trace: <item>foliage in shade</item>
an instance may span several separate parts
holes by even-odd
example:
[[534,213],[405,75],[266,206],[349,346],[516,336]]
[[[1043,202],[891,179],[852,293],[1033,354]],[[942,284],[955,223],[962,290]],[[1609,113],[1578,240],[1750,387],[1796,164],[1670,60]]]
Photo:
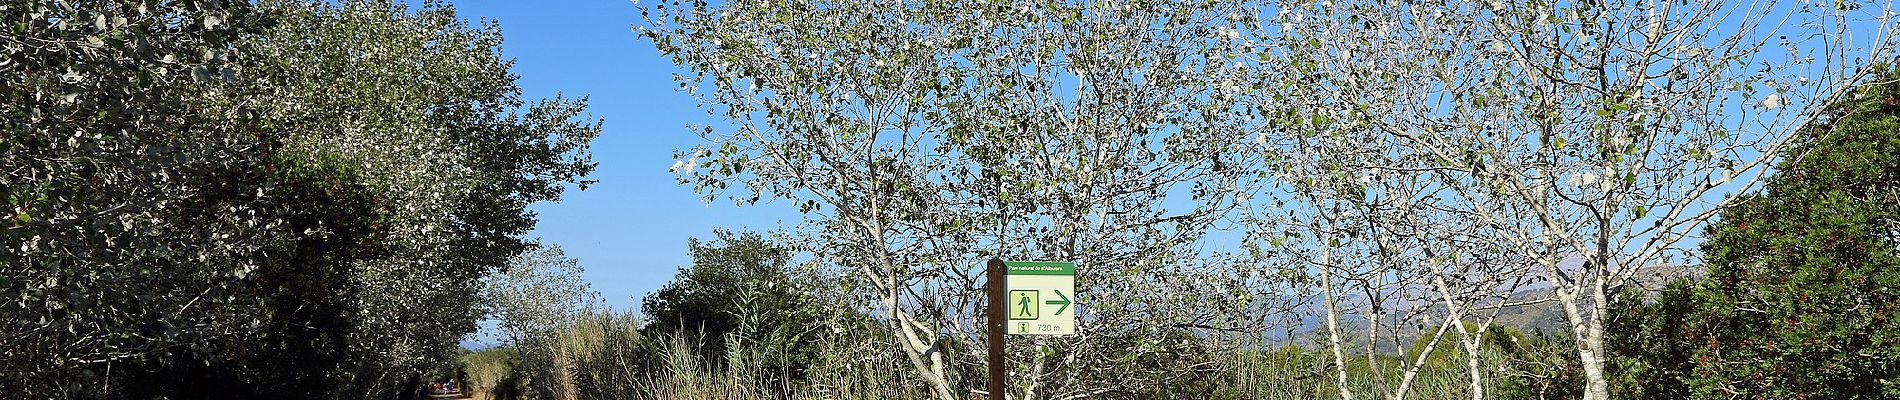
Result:
[[1606,370],[1611,376],[1611,393],[1617,398],[1661,400],[1689,398],[1689,392],[1685,380],[1691,368],[1690,359],[1697,344],[1683,335],[1696,306],[1694,299],[1696,280],[1680,279],[1668,283],[1652,300],[1640,291],[1631,290],[1618,295],[1610,308],[1613,312],[1605,325],[1611,333],[1605,343],[1614,357]]
[[836,298],[839,286],[790,267],[791,249],[772,243],[759,233],[716,230],[714,241],[688,240],[693,266],[681,269],[675,280],[644,298],[641,309],[648,321],[640,333],[649,337],[692,338],[682,343],[692,345],[697,357],[708,361],[708,368],[725,368],[724,356],[740,347],[755,353],[760,369],[777,372],[760,378],[769,381],[803,380],[809,366],[817,362],[818,344],[848,329],[860,330],[870,321],[848,302]]
[[20,300],[0,303],[0,391],[32,398],[251,398],[269,395],[302,398],[392,398],[420,374],[451,359],[478,317],[478,279],[529,247],[519,237],[535,224],[527,204],[555,199],[594,168],[586,149],[600,125],[582,116],[585,102],[560,99],[525,104],[500,52],[501,34],[493,24],[471,27],[447,6],[429,1],[415,9],[388,1],[164,1],[0,2],[8,48],[0,73],[13,81],[0,88],[7,128],[0,143],[0,189],[8,202],[0,212],[0,289]]
[[[702,356],[711,359],[725,352],[727,335],[736,332],[740,325],[740,310],[734,309],[742,299],[740,293],[748,285],[773,286],[772,297],[776,302],[767,307],[773,310],[793,310],[804,308],[796,294],[791,292],[784,269],[790,261],[791,253],[788,249],[770,244],[760,235],[753,232],[733,233],[719,229],[713,242],[703,242],[697,238],[688,240],[689,252],[693,261],[692,267],[681,268],[675,280],[642,299],[642,313],[648,319],[643,331],[651,336],[659,332],[687,332],[704,336]],[[775,318],[773,325],[797,322]]]
[[[243,2],[89,1],[68,7],[48,2],[13,1],[0,8],[5,34],[0,91],[0,190],[7,204],[0,211],[0,291],[7,299],[0,306],[0,391],[14,396],[50,398],[90,397],[114,390],[102,377],[111,365],[124,377],[128,365],[155,365],[159,359],[223,358],[214,343],[271,329],[261,317],[269,308],[252,291],[277,292],[277,284],[256,285],[263,262],[254,255],[297,244],[283,239],[293,221],[309,215],[288,206],[308,200],[291,197],[262,199],[319,184],[323,180],[268,172],[276,139],[255,135],[265,124],[227,101],[234,84],[220,78],[242,61],[240,39],[259,32],[262,15]],[[346,193],[328,205],[338,210],[354,207]]]

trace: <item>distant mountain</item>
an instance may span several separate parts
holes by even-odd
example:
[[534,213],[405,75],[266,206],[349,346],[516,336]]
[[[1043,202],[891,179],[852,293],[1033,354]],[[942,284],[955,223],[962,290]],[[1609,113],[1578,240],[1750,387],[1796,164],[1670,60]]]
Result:
[[[1493,324],[1517,329],[1527,333],[1561,334],[1567,331],[1567,322],[1561,307],[1555,300],[1529,304],[1509,305],[1499,310]],[[1383,353],[1396,353],[1413,342],[1426,330],[1436,330],[1436,325],[1420,327],[1414,324],[1392,328],[1393,323],[1408,315],[1427,314],[1437,318],[1447,314],[1443,306],[1435,304],[1426,309],[1387,306],[1392,310],[1381,316],[1389,327],[1382,332],[1376,351]],[[1268,334],[1267,340],[1277,343],[1290,343],[1312,348],[1328,347],[1325,337],[1324,307],[1316,295],[1307,305],[1300,310],[1302,317],[1290,336],[1283,331]],[[1640,269],[1621,289],[1626,290],[1641,290],[1651,297],[1669,282],[1679,278],[1701,276],[1701,268],[1669,265],[1660,265]],[[1341,323],[1340,330],[1346,341],[1342,344],[1351,352],[1363,352],[1368,321],[1361,317],[1349,317]],[[1507,304],[1550,298],[1550,290],[1547,284],[1516,292],[1506,300]],[[1340,302],[1351,304],[1361,304],[1361,296],[1345,296]],[[1468,322],[1477,322],[1475,318],[1467,318]],[[1479,308],[1488,312],[1488,306]]]

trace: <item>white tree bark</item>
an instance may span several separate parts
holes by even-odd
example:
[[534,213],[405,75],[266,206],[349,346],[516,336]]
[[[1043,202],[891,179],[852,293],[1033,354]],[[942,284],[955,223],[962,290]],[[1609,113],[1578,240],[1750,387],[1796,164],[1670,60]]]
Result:
[[1336,375],[1336,386],[1342,399],[1350,400],[1354,398],[1348,383],[1348,368],[1342,345],[1342,335],[1339,326],[1340,316],[1337,305],[1338,296],[1333,282],[1332,261],[1333,248],[1327,244],[1335,241],[1334,234],[1331,229],[1321,228],[1325,233],[1319,255],[1319,271],[1324,289],[1324,307],[1326,315],[1325,321],[1328,332],[1328,339]]
[[1391,395],[1391,400],[1404,400],[1408,394],[1412,384],[1428,357],[1433,351],[1451,326],[1457,323],[1454,319],[1447,318],[1442,320],[1437,329],[1422,348],[1420,352],[1403,371],[1398,385]]

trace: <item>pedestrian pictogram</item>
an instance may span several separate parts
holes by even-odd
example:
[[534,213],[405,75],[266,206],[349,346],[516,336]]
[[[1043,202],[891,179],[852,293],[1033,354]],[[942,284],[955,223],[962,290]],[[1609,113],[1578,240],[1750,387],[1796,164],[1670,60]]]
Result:
[[1034,290],[1012,290],[1009,292],[1012,299],[1010,302],[1009,319],[1014,320],[1034,320],[1038,319],[1038,313],[1040,306],[1038,305],[1039,293]]

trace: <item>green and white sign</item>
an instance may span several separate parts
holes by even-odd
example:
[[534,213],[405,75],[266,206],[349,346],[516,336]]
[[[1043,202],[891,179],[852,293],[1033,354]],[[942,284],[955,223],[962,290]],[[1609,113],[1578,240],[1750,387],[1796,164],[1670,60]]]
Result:
[[1067,262],[1006,261],[1006,288],[1008,309],[1006,330],[1009,334],[1038,335],[1067,335],[1075,333],[1075,318],[1076,310],[1074,285],[1075,263]]

